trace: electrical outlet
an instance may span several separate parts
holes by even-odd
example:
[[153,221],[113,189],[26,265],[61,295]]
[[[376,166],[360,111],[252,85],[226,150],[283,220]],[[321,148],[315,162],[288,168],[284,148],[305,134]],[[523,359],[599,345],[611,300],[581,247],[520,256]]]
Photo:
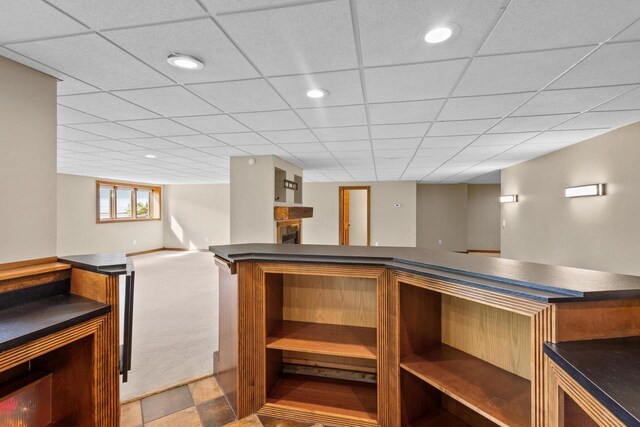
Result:
[[502,221],[502,227],[505,228],[506,228],[506,221],[504,218]]

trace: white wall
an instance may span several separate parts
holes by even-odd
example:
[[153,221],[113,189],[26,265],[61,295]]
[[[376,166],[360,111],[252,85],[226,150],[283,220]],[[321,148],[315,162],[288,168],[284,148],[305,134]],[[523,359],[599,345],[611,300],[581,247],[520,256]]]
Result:
[[[339,244],[339,186],[367,185],[371,187],[371,246],[377,242],[380,246],[405,246],[412,247],[416,245],[416,183],[412,181],[392,181],[388,182],[328,183],[304,182],[303,205],[314,207],[314,214],[313,218],[304,219],[302,238],[304,244],[320,244],[335,245]],[[397,203],[401,204],[398,209],[393,206]]]
[[368,220],[367,211],[367,190],[348,190],[349,198],[349,245],[356,246],[365,246],[368,244],[367,239],[367,224]]
[[204,184],[202,185],[165,185],[163,199],[164,247],[171,248],[196,249],[207,249],[211,245],[225,245],[230,243],[230,184]]
[[144,251],[163,247],[163,221],[149,221],[96,224],[96,178],[62,174],[57,174],[57,190],[58,194],[57,209],[58,220],[57,225],[58,240],[56,253],[60,256],[76,254],[84,254],[110,252],[119,252],[130,253]]
[[[502,205],[502,216],[506,221],[506,227],[502,231],[502,249],[504,257],[537,262],[572,266],[613,272],[640,275],[640,243],[640,123],[636,123],[536,159],[502,170],[502,194],[519,194],[519,203]],[[607,183],[607,196],[566,199],[563,192],[566,187],[593,183]]]
[[0,57],[0,226],[0,263],[56,256],[56,79],[4,58]]

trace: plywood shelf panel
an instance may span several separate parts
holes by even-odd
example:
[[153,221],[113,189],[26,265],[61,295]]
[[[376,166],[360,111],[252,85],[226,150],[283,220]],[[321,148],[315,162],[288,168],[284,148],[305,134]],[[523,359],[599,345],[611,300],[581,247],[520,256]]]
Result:
[[282,321],[266,339],[267,348],[272,349],[286,350],[309,353],[370,359],[376,359],[376,329],[372,328],[293,321]]
[[454,415],[445,410],[439,410],[420,419],[412,423],[411,423],[410,427],[471,427],[470,425]]
[[377,417],[377,384],[294,374],[281,374],[267,397],[268,403],[290,407],[314,412],[327,413],[340,416],[350,417],[367,421],[375,421]]
[[401,360],[401,367],[447,395],[494,422],[504,426],[529,426],[531,422],[531,382],[514,374],[499,368],[469,354],[443,344],[439,344],[426,352],[419,355],[412,355],[405,357]]

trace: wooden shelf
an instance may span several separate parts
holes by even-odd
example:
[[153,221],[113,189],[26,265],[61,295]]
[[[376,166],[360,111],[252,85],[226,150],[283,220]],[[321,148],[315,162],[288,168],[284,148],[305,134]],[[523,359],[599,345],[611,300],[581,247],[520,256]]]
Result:
[[410,427],[471,427],[470,425],[459,418],[443,409],[428,415],[410,424]]
[[401,367],[447,395],[494,422],[504,426],[529,426],[531,422],[531,382],[514,374],[499,368],[469,354],[443,344],[440,344],[423,354],[407,356],[401,360]]
[[297,409],[334,414],[340,416],[352,417],[368,421],[375,421],[377,417],[377,384],[294,374],[281,374],[267,398],[268,403],[292,407]]
[[17,267],[0,271],[0,281],[35,275],[42,274],[71,269],[71,265],[57,262],[51,262],[49,263],[45,263],[33,265]]
[[286,350],[309,353],[340,356],[369,359],[376,359],[376,328],[337,325],[292,321],[282,321],[271,335],[266,338],[267,348],[272,349]]

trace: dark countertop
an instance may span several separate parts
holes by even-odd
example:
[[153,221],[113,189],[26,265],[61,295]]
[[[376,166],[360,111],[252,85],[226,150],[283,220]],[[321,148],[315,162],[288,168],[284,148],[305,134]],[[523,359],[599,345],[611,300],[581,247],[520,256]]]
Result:
[[111,310],[110,306],[85,298],[69,294],[63,294],[43,298],[35,301],[13,306],[0,311],[0,353],[7,350],[78,324],[107,313]]
[[67,256],[58,258],[59,262],[67,263],[76,268],[107,275],[117,275],[128,274],[127,272],[133,270],[133,262],[122,253],[101,253],[103,254],[80,255]]
[[248,260],[368,265],[384,266],[418,274],[443,279],[476,287],[483,288],[545,302],[560,302],[615,299],[640,298],[640,277],[574,268],[548,265],[505,259],[418,248],[388,247],[357,247],[318,245],[242,244],[236,245],[212,246],[208,249],[218,256],[232,262]]
[[615,415],[628,426],[640,426],[640,337],[621,338],[554,343],[545,343],[544,352],[556,363]]

